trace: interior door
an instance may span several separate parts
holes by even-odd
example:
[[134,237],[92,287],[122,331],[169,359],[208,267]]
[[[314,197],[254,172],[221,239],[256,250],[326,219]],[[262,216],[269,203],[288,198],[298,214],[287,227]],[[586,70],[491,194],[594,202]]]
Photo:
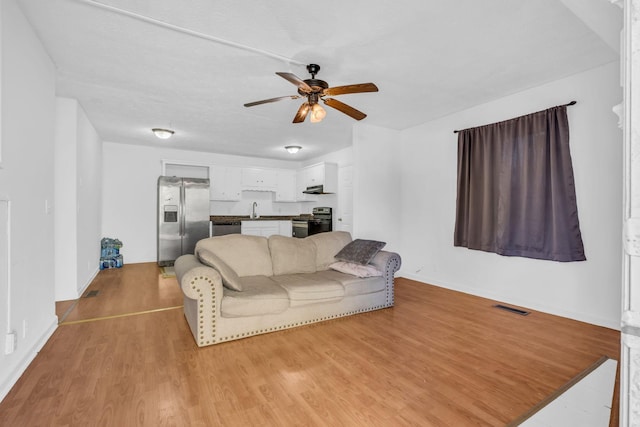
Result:
[[337,230],[342,231],[353,232],[353,166],[345,166],[338,169],[338,205],[337,226]]

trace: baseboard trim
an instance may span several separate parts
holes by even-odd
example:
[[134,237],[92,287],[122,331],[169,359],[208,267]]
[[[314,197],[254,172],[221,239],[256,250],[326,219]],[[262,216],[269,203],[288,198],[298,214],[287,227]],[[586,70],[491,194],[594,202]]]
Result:
[[0,386],[0,402],[3,400],[13,387],[35,358],[39,352],[44,346],[56,330],[58,326],[57,316],[54,316],[51,323],[43,335],[34,344],[30,349],[28,349],[23,357],[19,362],[13,372],[4,380]]
[[593,316],[587,313],[560,310],[556,307],[552,307],[544,304],[532,304],[532,302],[515,299],[509,299],[504,296],[488,292],[483,292],[478,289],[441,280],[436,278],[432,279],[412,274],[404,274],[402,277],[409,279],[460,292],[509,304],[514,305],[541,312],[578,321],[619,331],[622,329],[619,321],[613,321]]

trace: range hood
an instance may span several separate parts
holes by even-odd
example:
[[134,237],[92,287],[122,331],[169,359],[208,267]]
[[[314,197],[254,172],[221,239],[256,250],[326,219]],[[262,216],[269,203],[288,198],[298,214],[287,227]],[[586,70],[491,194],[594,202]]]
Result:
[[302,192],[305,194],[313,194],[317,195],[328,194],[332,194],[334,193],[330,193],[324,192],[324,186],[322,185],[314,185],[316,186],[312,186],[306,187],[308,188]]

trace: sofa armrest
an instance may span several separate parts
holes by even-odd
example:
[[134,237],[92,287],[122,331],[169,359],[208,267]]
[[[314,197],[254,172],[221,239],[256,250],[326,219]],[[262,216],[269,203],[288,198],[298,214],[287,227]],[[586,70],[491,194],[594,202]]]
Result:
[[401,265],[401,260],[400,255],[394,252],[384,251],[380,250],[369,264],[373,266],[378,270],[381,271],[386,284],[387,298],[387,305],[390,306],[394,305],[394,273],[399,270]]
[[401,259],[398,253],[392,252],[382,250],[378,252],[370,263],[370,265],[374,266],[377,270],[382,271],[384,276],[391,275],[392,277],[394,273],[400,269],[401,263]]
[[184,294],[191,299],[199,299],[200,293],[198,289],[194,288],[194,283],[196,283],[196,279],[202,280],[209,279],[213,287],[219,287],[220,297],[222,294],[222,279],[219,273],[214,269],[201,263],[194,255],[182,255],[174,262],[174,268],[178,282]]
[[203,264],[193,255],[184,255],[175,260],[174,267],[177,278],[184,296],[184,313],[198,347],[217,343],[216,324],[220,315],[221,302],[223,295],[223,287],[221,275],[214,269]]

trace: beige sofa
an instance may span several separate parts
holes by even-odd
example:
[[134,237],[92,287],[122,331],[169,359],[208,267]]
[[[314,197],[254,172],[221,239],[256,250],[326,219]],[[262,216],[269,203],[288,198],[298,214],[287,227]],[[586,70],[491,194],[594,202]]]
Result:
[[393,274],[400,268],[401,260],[398,254],[380,249],[366,266],[338,260],[334,257],[345,247],[345,251],[364,241],[352,242],[351,234],[344,232],[319,233],[303,239],[279,236],[265,237],[235,234],[204,239],[196,244],[195,254],[180,256],[175,263],[175,271],[184,295],[184,313],[198,346],[205,346],[265,333],[393,306],[394,300]]

